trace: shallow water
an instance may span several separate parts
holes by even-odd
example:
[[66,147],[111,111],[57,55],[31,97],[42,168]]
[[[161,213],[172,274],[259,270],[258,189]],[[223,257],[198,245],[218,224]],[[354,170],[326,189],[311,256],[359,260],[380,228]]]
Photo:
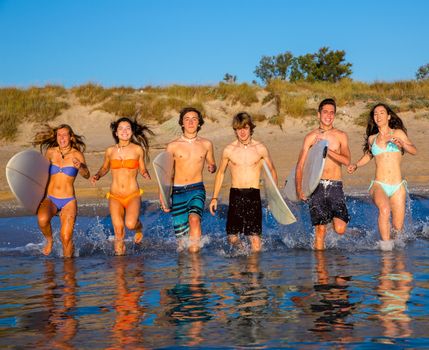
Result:
[[[52,258],[41,257],[40,250],[42,240],[34,217],[0,218],[0,347],[61,349],[84,348],[106,348],[247,347],[336,348],[346,346],[350,348],[378,348],[383,345],[398,349],[429,347],[429,338],[426,331],[429,318],[429,198],[414,195],[409,205],[404,236],[396,241],[394,251],[382,253],[377,246],[376,211],[366,196],[348,197],[348,204],[353,219],[344,238],[329,232],[326,252],[311,251],[312,235],[306,208],[293,207],[301,222],[286,227],[277,225],[268,212],[264,214],[264,251],[259,255],[249,254],[246,248],[241,251],[231,250],[225,242],[225,207],[220,208],[220,217],[205,216],[203,227],[206,233],[201,254],[190,255],[177,252],[169,216],[158,212],[155,203],[145,203],[141,216],[146,227],[143,247],[134,247],[130,235],[127,244],[127,257],[113,257],[110,218],[91,216],[78,218],[75,237],[78,259],[61,259],[61,246],[56,242]],[[54,230],[58,232],[58,220],[54,218]]]

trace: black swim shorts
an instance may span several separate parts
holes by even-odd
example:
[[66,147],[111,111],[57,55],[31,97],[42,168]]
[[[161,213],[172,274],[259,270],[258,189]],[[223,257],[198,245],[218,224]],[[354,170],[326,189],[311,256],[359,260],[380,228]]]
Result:
[[322,179],[311,196],[310,197],[308,202],[310,211],[311,221],[313,226],[320,225],[324,225],[330,223],[334,217],[342,220],[347,223],[349,222],[350,218],[345,202],[345,198],[343,190],[342,181],[328,180]]
[[260,190],[255,188],[248,188],[244,189],[234,188],[230,188],[229,205],[226,229],[228,235],[235,235],[239,234],[252,235],[261,235],[262,231],[262,207],[261,203]]

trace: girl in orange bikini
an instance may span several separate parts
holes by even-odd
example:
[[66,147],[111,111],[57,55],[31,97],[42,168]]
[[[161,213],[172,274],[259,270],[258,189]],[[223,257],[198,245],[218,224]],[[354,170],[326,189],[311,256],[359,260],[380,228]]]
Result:
[[46,192],[46,197],[40,204],[37,214],[39,227],[46,239],[46,243],[42,251],[46,256],[51,253],[53,245],[53,240],[51,224],[52,218],[59,212],[61,224],[60,235],[63,247],[63,256],[68,258],[73,256],[74,250],[74,246],[72,238],[74,225],[77,212],[77,205],[75,196],[74,185],[75,177],[79,174],[87,179],[91,176],[85,162],[83,153],[86,148],[81,136],[75,134],[70,126],[65,123],[55,128],[47,127],[46,129],[36,134],[33,143],[35,145],[39,145],[42,153],[45,152],[45,156],[51,163],[49,170],[50,176]]
[[112,176],[112,183],[107,197],[109,200],[109,208],[115,235],[115,240],[114,247],[116,256],[125,254],[125,246],[124,242],[125,232],[125,227],[135,231],[134,242],[141,243],[143,237],[142,230],[142,225],[139,219],[140,207],[140,197],[143,192],[139,187],[137,180],[138,171],[146,179],[151,179],[145,165],[145,160],[148,160],[149,143],[147,134],[153,135],[149,128],[138,123],[128,118],[124,117],[110,124],[113,137],[117,143],[108,148],[105,153],[104,163],[98,172],[92,177],[91,182],[94,184],[103,176],[107,174],[110,168]]

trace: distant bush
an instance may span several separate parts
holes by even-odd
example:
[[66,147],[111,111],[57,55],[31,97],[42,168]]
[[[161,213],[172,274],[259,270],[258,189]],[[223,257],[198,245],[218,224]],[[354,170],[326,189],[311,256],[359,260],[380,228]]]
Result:
[[32,87],[28,89],[6,88],[0,89],[0,139],[13,140],[16,136],[19,124],[26,121],[45,122],[55,119],[60,114],[62,110],[69,107],[68,103],[62,101],[58,101],[57,96],[63,96],[62,88],[53,88],[52,86],[43,88]]
[[419,67],[419,68],[416,73],[416,79],[419,80],[428,80],[429,78],[429,63]]

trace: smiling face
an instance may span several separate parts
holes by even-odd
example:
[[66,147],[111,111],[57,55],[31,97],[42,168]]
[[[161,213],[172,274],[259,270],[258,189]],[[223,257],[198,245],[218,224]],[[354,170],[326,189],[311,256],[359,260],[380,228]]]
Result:
[[320,127],[324,127],[327,128],[331,127],[334,121],[335,117],[335,106],[330,104],[325,104],[322,108],[320,112],[318,112],[318,117],[320,125]]
[[251,129],[249,125],[245,125],[244,127],[235,129],[235,132],[238,140],[242,143],[246,143],[250,140],[251,134]]
[[70,145],[71,138],[69,130],[66,128],[62,128],[57,130],[57,137],[56,137],[59,147],[64,149],[65,148],[69,147]]
[[131,124],[125,121],[123,121],[118,124],[116,134],[120,141],[128,141],[131,139],[132,135],[132,129]]
[[374,110],[374,112],[373,117],[374,121],[378,127],[379,128],[388,125],[390,118],[390,114],[389,116],[388,112],[384,106],[377,106]]
[[193,134],[197,132],[198,130],[199,122],[199,118],[197,113],[192,111],[187,113],[183,116],[183,128],[185,133],[189,134]]

